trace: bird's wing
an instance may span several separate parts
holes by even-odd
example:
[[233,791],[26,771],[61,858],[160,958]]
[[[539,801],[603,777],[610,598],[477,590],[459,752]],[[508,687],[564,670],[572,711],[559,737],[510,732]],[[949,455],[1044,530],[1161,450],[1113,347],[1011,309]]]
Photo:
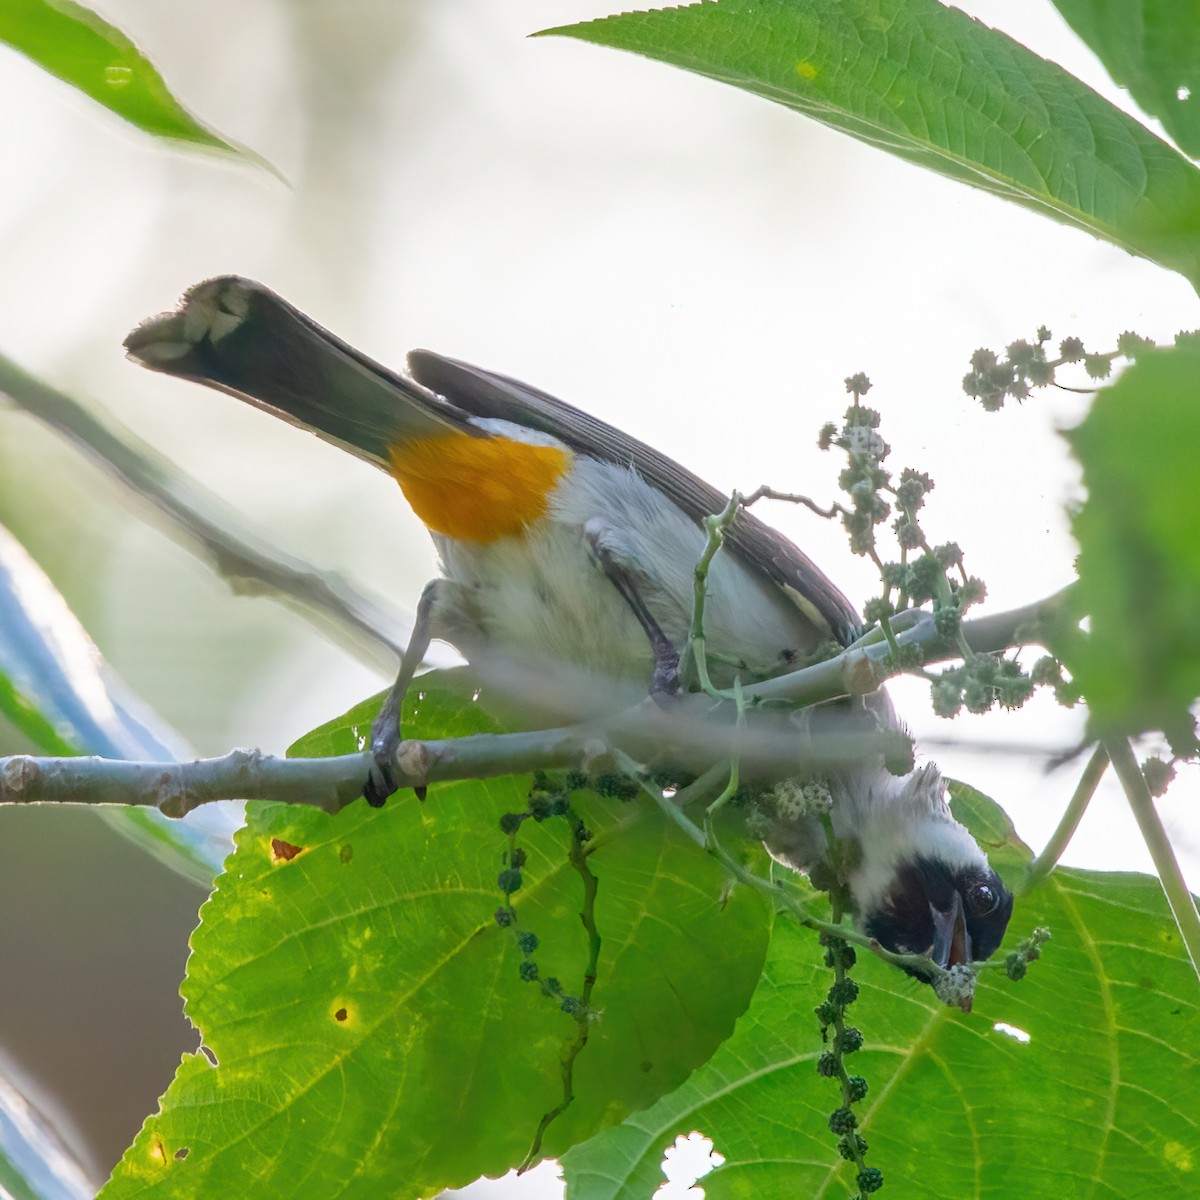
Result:
[[[513,379],[424,350],[416,350],[408,356],[409,371],[416,382],[445,398],[451,405],[476,417],[506,420],[550,434],[578,452],[633,468],[653,487],[663,493],[697,523],[724,508],[728,498],[659,451],[561,400]],[[815,625],[845,642],[861,622],[853,606],[823,572],[792,542],[744,510],[726,533],[725,546],[746,565],[775,582]]]

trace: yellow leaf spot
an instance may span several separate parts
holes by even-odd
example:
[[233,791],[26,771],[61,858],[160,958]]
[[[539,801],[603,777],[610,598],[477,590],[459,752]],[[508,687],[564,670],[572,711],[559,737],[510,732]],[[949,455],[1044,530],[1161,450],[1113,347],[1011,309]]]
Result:
[[795,70],[798,76],[806,81],[810,81],[816,78],[819,73],[819,68],[813,63],[806,61],[801,61],[796,64]]
[[162,1140],[158,1135],[153,1135],[150,1141],[149,1152],[149,1156],[153,1165],[160,1168],[166,1166],[167,1162],[167,1154],[165,1146]]
[[1183,1172],[1192,1172],[1195,1168],[1195,1162],[1192,1152],[1178,1142],[1167,1142],[1164,1147],[1164,1158],[1177,1170]]

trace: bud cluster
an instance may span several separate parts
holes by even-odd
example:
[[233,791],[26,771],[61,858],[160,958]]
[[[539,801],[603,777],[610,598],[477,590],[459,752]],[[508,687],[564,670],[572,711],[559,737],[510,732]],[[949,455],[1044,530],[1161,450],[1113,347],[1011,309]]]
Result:
[[1114,361],[1120,358],[1132,360],[1155,344],[1150,340],[1128,330],[1118,337],[1115,352],[1087,352],[1081,339],[1069,336],[1060,341],[1057,356],[1052,357],[1048,350],[1051,334],[1045,326],[1038,328],[1035,341],[1017,340],[1007,346],[1003,357],[986,348],[977,349],[970,359],[970,370],[963,378],[963,388],[967,395],[978,399],[986,411],[998,411],[1008,399],[1022,401],[1028,398],[1032,390],[1056,383],[1058,368],[1081,363],[1089,379],[1096,382],[1106,379],[1111,372]]
[[1036,927],[1028,938],[1022,940],[1015,949],[1005,958],[1005,967],[1008,977],[1015,981],[1023,979],[1027,972],[1028,964],[1040,958],[1042,945],[1050,939],[1051,933],[1047,927]]

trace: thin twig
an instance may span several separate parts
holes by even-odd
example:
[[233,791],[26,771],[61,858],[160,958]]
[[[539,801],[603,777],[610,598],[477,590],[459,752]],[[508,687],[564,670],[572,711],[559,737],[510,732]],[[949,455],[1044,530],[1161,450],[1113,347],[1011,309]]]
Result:
[[847,514],[848,510],[838,502],[832,502],[826,509],[805,495],[779,491],[763,484],[743,498],[742,507],[749,507],[761,498],[770,499],[803,506],[822,518],[828,519]]
[[235,590],[260,592],[293,602],[297,611],[371,666],[394,665],[405,639],[398,636],[402,621],[382,604],[353,588],[346,582],[269,547],[262,538],[245,528],[237,513],[215,495],[180,472],[131,433],[110,419],[106,424],[73,399],[28,374],[0,354],[0,391],[19,407],[60,434],[132,492],[150,503],[168,522],[170,529],[204,554]]

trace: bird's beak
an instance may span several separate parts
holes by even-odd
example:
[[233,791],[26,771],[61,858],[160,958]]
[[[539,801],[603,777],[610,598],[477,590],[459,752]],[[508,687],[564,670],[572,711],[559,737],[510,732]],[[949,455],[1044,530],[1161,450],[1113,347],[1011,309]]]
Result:
[[944,970],[956,965],[968,965],[971,961],[971,944],[965,921],[962,898],[956,890],[948,912],[930,905],[935,933],[931,957]]

